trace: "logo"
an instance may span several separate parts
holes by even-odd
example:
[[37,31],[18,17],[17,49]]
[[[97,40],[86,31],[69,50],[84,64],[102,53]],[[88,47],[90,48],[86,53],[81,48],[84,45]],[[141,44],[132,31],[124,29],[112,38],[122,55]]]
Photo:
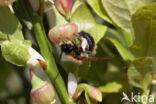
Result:
[[126,101],[130,102],[134,102],[139,103],[139,102],[146,103],[153,103],[154,101],[154,96],[152,95],[146,96],[148,95],[142,95],[139,93],[136,95],[135,96],[133,92],[131,93],[131,97],[129,98],[127,94],[125,92],[121,93],[123,94],[123,99],[122,97],[121,102]]

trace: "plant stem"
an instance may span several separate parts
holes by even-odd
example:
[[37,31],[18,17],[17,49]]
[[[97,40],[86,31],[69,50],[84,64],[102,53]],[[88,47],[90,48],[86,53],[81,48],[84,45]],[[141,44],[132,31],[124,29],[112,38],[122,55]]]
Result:
[[62,103],[63,104],[74,104],[73,102],[69,102],[69,98],[65,85],[61,76],[59,72],[58,71],[56,64],[48,46],[48,42],[47,39],[42,23],[42,17],[40,16],[36,16],[32,18],[33,20],[33,24],[34,28],[33,29],[38,43],[42,54],[48,64],[47,69],[46,67],[45,71],[49,77],[50,79],[53,83],[59,96]]
[[[67,90],[65,86],[65,84],[59,72],[58,71],[54,58],[50,50],[50,47],[48,45],[48,39],[47,39],[45,31],[43,25],[42,20],[42,16],[34,16],[33,11],[30,4],[28,0],[17,0],[17,4],[15,5],[15,9],[17,12],[22,14],[22,18],[20,18],[25,24],[24,20],[28,20],[27,19],[31,22],[32,22],[33,27],[32,31],[33,31],[37,41],[40,48],[41,53],[45,59],[47,63],[47,68],[43,71],[45,71],[49,78],[52,82],[62,103],[63,104],[77,104],[69,100],[70,98],[67,92]],[[21,10],[21,7],[23,11],[19,11]],[[21,17],[20,15],[19,17]]]

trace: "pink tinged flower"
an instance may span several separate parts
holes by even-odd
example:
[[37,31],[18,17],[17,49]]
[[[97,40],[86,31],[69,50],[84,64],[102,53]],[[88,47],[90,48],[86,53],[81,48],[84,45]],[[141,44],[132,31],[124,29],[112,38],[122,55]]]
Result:
[[76,24],[70,23],[65,23],[67,24],[60,25],[55,27],[50,30],[48,35],[50,40],[54,43],[57,44],[59,44],[61,42],[65,42],[70,41],[74,39],[75,39],[75,38],[78,34],[78,28]]
[[75,102],[84,90],[86,94],[90,96],[89,97],[93,100],[97,102],[102,102],[102,92],[98,89],[94,87],[87,84],[79,84],[74,94],[73,99]]
[[50,83],[46,83],[45,85],[40,88],[36,90],[31,92],[31,96],[34,101],[38,104],[51,104],[54,100],[54,90],[51,84]]
[[32,87],[31,93],[31,95],[30,93],[32,99],[38,104],[51,104],[54,100],[55,102],[54,98],[55,96],[54,89],[51,83],[43,81],[36,76],[32,71],[31,74],[31,78],[33,89]]
[[35,50],[31,47],[29,47],[29,50],[28,50],[31,57],[27,62],[27,65],[31,68],[36,68],[40,67],[45,68],[47,67],[47,64],[44,58]]
[[102,92],[98,89],[92,86],[90,86],[89,90],[88,88],[88,93],[91,98],[95,101],[100,102],[102,102]]
[[56,6],[56,8],[60,14],[68,18],[69,18],[71,13],[73,4],[72,5],[72,0],[57,0],[55,4]]

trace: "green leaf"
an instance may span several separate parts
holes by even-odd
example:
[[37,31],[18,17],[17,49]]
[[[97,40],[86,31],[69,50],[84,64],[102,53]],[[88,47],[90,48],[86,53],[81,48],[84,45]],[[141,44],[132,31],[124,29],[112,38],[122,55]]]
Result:
[[127,61],[131,61],[134,60],[135,57],[133,55],[130,50],[129,48],[128,50],[128,46],[127,48],[125,44],[124,46],[124,42],[120,39],[117,37],[119,36],[115,31],[109,30],[109,34],[108,32],[107,36],[105,36],[105,39],[107,39],[112,42],[119,52],[123,59]]
[[74,4],[72,9],[72,13],[76,12],[74,11],[77,10],[78,7],[82,5],[82,4],[80,0],[76,0]]
[[141,8],[133,15],[132,20],[133,27],[134,31],[135,37],[134,45],[132,46],[132,50],[134,54],[138,57],[151,56],[155,56],[156,54],[156,40],[155,42],[156,38],[156,34],[155,36],[156,30],[156,3],[152,4],[151,4]]
[[[96,62],[92,61],[91,64],[91,66],[88,73],[86,77],[84,77],[84,81],[85,80],[88,82],[93,83],[97,85],[102,84],[100,83],[104,83],[104,77],[103,77],[105,72],[107,71],[107,61],[98,61]],[[106,55],[104,54],[102,49],[100,48],[102,47],[97,46],[96,53],[95,57],[102,57]]]
[[154,63],[153,58],[149,57],[145,57],[147,58],[139,58],[133,61],[133,62],[128,69],[128,77],[130,81],[131,84],[136,87],[140,88],[144,91],[146,91],[151,83],[152,81],[152,71],[154,67]]
[[82,77],[82,78],[86,77],[86,76],[88,73],[90,69],[91,63],[87,61],[82,64],[78,65],[80,64],[76,64],[72,62],[65,61],[60,64],[63,66],[67,73],[71,72],[75,74],[77,78],[78,77]]
[[26,65],[26,63],[30,57],[30,55],[28,51],[28,46],[24,44],[20,41],[16,40],[11,40],[13,41],[7,41],[3,42],[1,46],[2,54],[6,61],[7,61],[18,66],[22,66]]
[[54,5],[52,8],[55,14],[56,18],[56,26],[61,25],[67,23],[66,19],[59,13],[55,7]]
[[78,73],[79,67],[78,65],[72,62],[64,61],[62,62],[61,63],[61,64],[66,72],[68,73],[71,72],[74,74],[75,74],[76,77],[78,77]]
[[105,9],[109,16],[112,20],[114,24],[120,28],[121,28],[126,31],[129,32],[130,32],[131,22],[130,22],[132,14],[137,10],[135,9],[137,9],[145,4],[147,2],[144,0],[102,0],[102,3]]
[[122,0],[128,3],[125,4],[127,4],[132,15],[133,14],[137,11],[136,10],[143,6],[147,4],[149,2],[146,0]]
[[110,23],[112,23],[111,19],[110,19],[105,10],[103,7],[102,2],[101,0],[87,0],[88,3],[92,8],[99,16],[105,20]]
[[121,30],[122,35],[125,42],[125,45],[128,47],[132,46],[134,41],[134,36],[131,32],[127,32],[123,30]]
[[111,82],[109,83],[105,84],[107,85],[101,86],[98,88],[104,93],[117,93],[122,87],[122,85],[116,82]]
[[13,34],[16,30],[18,26],[18,21],[16,17],[11,13],[8,7],[4,7],[0,6],[0,24],[1,22],[0,27],[0,31],[6,34]]
[[81,4],[81,6],[80,4],[72,15],[71,20],[71,22],[77,24],[77,25],[79,29],[79,31],[85,31],[91,34],[93,37],[96,43],[98,43],[100,39],[104,36],[105,33],[107,28],[105,28],[107,27],[102,25],[96,24],[96,23],[91,13],[87,7],[83,4]]
[[22,29],[22,26],[20,24],[18,20],[15,16],[15,15],[11,13],[8,7],[4,7],[0,6],[0,46],[2,42],[6,40],[8,40],[8,36],[10,39],[14,38],[20,40],[24,40],[21,29]]
[[106,32],[107,28],[106,26],[100,24],[96,24],[96,34],[94,34],[94,38],[96,43],[98,43],[100,40],[101,39],[103,38]]

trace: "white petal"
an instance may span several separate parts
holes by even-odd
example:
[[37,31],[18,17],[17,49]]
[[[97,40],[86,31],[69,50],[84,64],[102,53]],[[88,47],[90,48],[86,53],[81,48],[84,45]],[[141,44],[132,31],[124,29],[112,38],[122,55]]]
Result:
[[68,93],[71,98],[72,98],[73,94],[74,94],[77,87],[77,81],[74,74],[70,73],[69,72],[68,79]]
[[38,60],[31,58],[27,61],[27,65],[31,68],[36,68],[40,67],[40,65],[38,61]]
[[31,47],[29,47],[29,53],[31,57],[35,59],[39,59],[45,61],[43,57],[35,50]]
[[36,67],[40,67],[40,65],[38,59],[43,60],[41,61],[45,61],[43,57],[35,50],[31,47],[29,47],[29,53],[31,57],[27,62],[27,65],[33,68]]

